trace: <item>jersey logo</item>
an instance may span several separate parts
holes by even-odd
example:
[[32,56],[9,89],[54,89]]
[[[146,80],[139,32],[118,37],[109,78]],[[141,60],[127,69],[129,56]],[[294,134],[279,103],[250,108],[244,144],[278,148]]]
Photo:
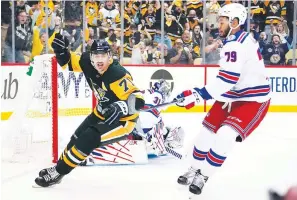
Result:
[[96,98],[98,99],[100,105],[103,102],[108,102],[109,100],[109,98],[105,97],[106,91],[103,90],[105,89],[100,88],[97,84],[92,82],[92,81],[91,79],[92,87],[93,91]]

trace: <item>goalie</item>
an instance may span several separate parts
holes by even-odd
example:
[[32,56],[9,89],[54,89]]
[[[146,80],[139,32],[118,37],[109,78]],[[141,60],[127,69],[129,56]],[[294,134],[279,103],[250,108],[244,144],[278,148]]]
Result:
[[[160,113],[161,109],[152,109],[145,112],[140,112],[139,115],[136,126],[129,138],[135,140],[145,140],[146,150],[148,155],[152,155],[156,156],[165,155],[167,151],[175,156],[172,152],[182,147],[183,143],[184,135],[183,129],[179,126],[175,127],[171,126],[167,126],[165,127]],[[148,108],[164,103],[168,101],[171,93],[169,83],[162,79],[155,83],[151,89],[141,91],[144,97],[146,103],[144,108]],[[84,166],[96,165],[96,160],[90,155],[85,161],[79,165]]]
[[94,110],[80,125],[72,136],[64,151],[57,162],[56,166],[44,169],[39,172],[39,176],[35,179],[35,183],[42,187],[47,187],[61,182],[62,178],[68,174],[86,158],[95,148],[119,141],[125,139],[133,130],[136,124],[140,109],[144,106],[144,100],[142,94],[133,82],[130,73],[115,60],[113,60],[110,51],[110,45],[104,40],[95,40],[91,47],[91,52],[85,52],[80,56],[68,51],[69,41],[60,34],[56,34],[55,38],[52,45],[58,62],[63,69],[67,68],[71,71],[82,71],[84,74],[97,99],[98,103]]
[[[161,114],[160,115],[161,108],[159,109],[154,108],[145,112],[140,112],[139,117],[135,130],[133,132],[134,139],[136,139],[140,136],[146,140],[147,148],[147,153],[153,155],[159,156],[167,153],[166,149],[176,149],[182,147],[184,137],[184,133],[183,129],[179,126],[175,127],[171,126],[164,126],[163,120]],[[156,82],[152,88],[147,90],[142,91],[146,103],[144,108],[149,108],[166,102],[169,100],[171,92],[170,84],[162,79],[160,81]]]

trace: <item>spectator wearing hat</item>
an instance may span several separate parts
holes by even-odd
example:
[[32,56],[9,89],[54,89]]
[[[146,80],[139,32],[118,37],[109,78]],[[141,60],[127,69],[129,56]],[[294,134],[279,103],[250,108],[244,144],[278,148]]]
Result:
[[193,64],[193,60],[192,55],[189,49],[188,48],[183,46],[183,42],[182,39],[177,39],[172,49],[169,50],[168,54],[170,61],[171,64]]
[[272,36],[272,40],[270,44],[265,45],[261,53],[263,53],[262,54],[264,58],[264,63],[270,65],[284,65],[285,63],[285,56],[288,51],[289,51],[288,47],[286,43],[284,44],[281,43],[281,39],[279,35],[276,34]]

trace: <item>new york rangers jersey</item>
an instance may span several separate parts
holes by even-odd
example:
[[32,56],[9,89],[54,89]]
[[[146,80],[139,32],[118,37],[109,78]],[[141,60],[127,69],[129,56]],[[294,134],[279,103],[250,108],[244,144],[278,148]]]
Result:
[[[146,112],[142,112],[139,114],[139,118],[142,130],[143,128],[144,130],[145,133],[147,131],[144,129],[150,129],[162,120],[161,116],[160,115],[160,110],[158,109],[151,109],[153,110],[149,110]],[[144,94],[143,95],[145,100],[145,104],[144,108],[148,108],[159,104],[162,102],[163,102],[163,97],[161,93],[152,89],[148,89],[150,90],[144,90],[143,92]]]
[[227,37],[223,44],[220,54],[220,60],[219,64],[220,66],[218,74],[215,80],[204,87],[211,97],[218,101],[224,102],[245,101],[251,101],[264,102],[270,99],[270,86],[263,60],[260,51],[258,42],[247,32],[240,31],[233,35]]

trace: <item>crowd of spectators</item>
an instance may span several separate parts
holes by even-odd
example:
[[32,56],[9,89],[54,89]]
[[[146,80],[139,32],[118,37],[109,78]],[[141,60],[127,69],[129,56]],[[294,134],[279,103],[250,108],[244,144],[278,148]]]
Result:
[[[87,0],[83,1],[47,0],[34,1],[18,0],[14,1],[1,1],[1,52],[2,62],[13,62],[13,50],[15,57],[15,62],[27,62],[35,56],[53,52],[50,45],[56,33],[60,32],[70,40],[70,49],[78,53],[89,50],[94,39],[105,38],[111,46],[113,59],[120,59],[123,53],[122,63],[131,64],[200,64],[201,62],[209,64],[217,64],[220,57],[220,50],[223,38],[219,38],[217,25],[218,11],[223,5],[232,2],[242,3],[248,8],[248,1],[230,0],[219,1],[215,0],[208,0],[204,8],[202,0],[179,0],[165,1],[163,9],[160,0],[128,0],[124,1],[108,0]],[[293,43],[293,37],[297,37],[297,33],[292,33],[297,23],[293,21],[294,1],[258,0],[252,0],[249,15],[250,33],[259,42],[262,55],[266,64],[275,65],[292,65],[293,54],[297,55],[297,51],[292,51],[297,44]],[[164,41],[162,44],[162,28],[164,28]],[[14,35],[15,43],[14,48],[11,40]],[[164,16],[164,24],[161,24],[162,13]],[[124,14],[120,11],[123,2]],[[246,25],[245,30],[249,30]],[[123,37],[123,47],[121,41]],[[205,11],[206,16],[202,15]]]

